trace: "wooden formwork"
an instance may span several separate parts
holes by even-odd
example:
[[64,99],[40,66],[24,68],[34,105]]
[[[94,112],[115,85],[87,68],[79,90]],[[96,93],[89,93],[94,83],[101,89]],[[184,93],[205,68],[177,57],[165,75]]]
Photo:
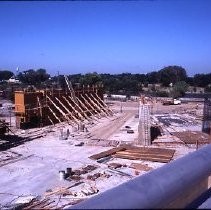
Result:
[[65,121],[73,125],[76,125],[80,123],[80,121],[87,119],[93,115],[98,115],[99,117],[103,114],[109,114],[109,110],[103,101],[103,91],[102,87],[95,86],[91,87],[84,87],[80,89],[76,89],[74,92],[74,99],[70,92],[66,90],[57,89],[47,90],[41,90],[32,92],[24,91],[15,91],[15,102],[16,122],[16,126],[19,128],[40,127],[47,125],[54,124]]

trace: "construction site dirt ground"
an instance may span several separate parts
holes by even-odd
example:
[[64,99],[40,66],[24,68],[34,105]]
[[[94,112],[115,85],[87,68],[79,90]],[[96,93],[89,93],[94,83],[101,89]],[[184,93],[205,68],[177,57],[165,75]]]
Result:
[[[11,129],[17,135],[24,138],[29,137],[29,140],[25,141],[17,146],[2,150],[0,151],[0,209],[8,208],[21,202],[25,199],[29,198],[37,197],[42,200],[48,198],[51,202],[50,208],[65,208],[90,197],[103,192],[120,184],[164,165],[165,163],[140,160],[131,160],[112,157],[106,161],[100,163],[88,157],[119,145],[128,144],[135,144],[138,137],[138,126],[139,122],[138,113],[139,103],[130,101],[128,102],[110,101],[110,108],[114,111],[115,115],[108,117],[103,117],[85,125],[85,131],[81,131],[77,130],[66,123],[59,124],[42,128],[37,128],[26,130]],[[172,159],[176,159],[188,153],[196,150],[196,144],[188,145],[172,134],[173,132],[188,131],[200,131],[201,129],[203,104],[189,103],[178,105],[164,106],[159,102],[153,105],[152,116],[152,123],[161,126],[163,130],[162,135],[155,139],[150,147],[168,148],[176,150]],[[60,171],[64,171],[68,168],[75,170],[80,169],[88,165],[96,166],[96,169],[81,176],[81,180],[67,179],[62,179]],[[61,132],[66,132],[69,128],[70,134],[67,140],[61,140]],[[123,165],[118,170],[109,168],[108,165],[112,163],[117,163]],[[136,163],[144,165],[143,170],[132,168],[129,165]],[[93,181],[86,177],[97,173],[102,174]],[[83,193],[90,187],[98,190],[92,193]],[[11,121],[13,127],[15,122],[13,115]],[[9,122],[11,116],[7,117],[3,117]],[[7,141],[2,139],[0,146]],[[64,194],[64,190],[68,191],[68,193]],[[128,129],[134,131],[130,133]],[[10,131],[9,135],[14,135]]]

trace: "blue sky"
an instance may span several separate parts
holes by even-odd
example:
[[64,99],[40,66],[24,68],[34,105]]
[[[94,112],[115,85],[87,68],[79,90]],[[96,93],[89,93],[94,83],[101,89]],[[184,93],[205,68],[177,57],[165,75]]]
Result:
[[56,1],[49,1],[43,2],[39,1],[19,2],[0,2],[0,69],[6,69],[15,71],[18,66],[21,70],[42,68],[46,68],[49,73],[55,75],[58,71],[63,74],[87,73],[95,71],[99,73],[120,73],[124,72],[139,73],[146,73],[152,71],[156,71],[168,65],[179,65],[184,67],[189,75],[197,73],[211,73],[211,0],[152,0],[150,1]]

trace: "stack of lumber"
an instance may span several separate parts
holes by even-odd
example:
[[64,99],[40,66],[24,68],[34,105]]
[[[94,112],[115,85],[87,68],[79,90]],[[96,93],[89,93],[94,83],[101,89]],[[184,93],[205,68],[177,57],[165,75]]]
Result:
[[102,158],[115,154],[116,152],[125,150],[127,149],[123,146],[119,146],[119,147],[108,150],[105,151],[91,156],[89,158],[94,160],[98,160],[98,159]]
[[211,142],[211,136],[207,134],[200,131],[184,131],[182,132],[176,132],[172,133],[173,135],[177,137],[181,140],[186,144],[197,144],[195,143],[202,144],[210,144]]
[[119,151],[114,154],[113,157],[118,158],[128,159],[133,160],[144,160],[149,161],[166,163],[170,161],[172,158],[174,154],[175,150],[167,149],[144,147],[136,147],[132,146],[123,151]]
[[40,201],[38,201],[36,200],[29,203],[22,208],[19,208],[24,210],[35,209],[51,209],[56,208],[56,205],[51,205],[56,201],[52,201],[49,199],[44,199]]
[[107,156],[111,156],[117,158],[127,159],[134,160],[144,160],[149,161],[166,163],[170,161],[172,158],[175,152],[175,150],[169,149],[156,148],[148,147],[140,147],[128,145],[124,145],[119,147],[102,152],[98,154],[93,155],[89,158],[96,160]]

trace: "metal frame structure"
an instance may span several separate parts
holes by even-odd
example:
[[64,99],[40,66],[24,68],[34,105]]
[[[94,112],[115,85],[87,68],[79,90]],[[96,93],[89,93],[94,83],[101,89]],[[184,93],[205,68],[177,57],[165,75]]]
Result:
[[204,102],[203,116],[202,131],[206,133],[211,134],[211,98],[206,98]]

